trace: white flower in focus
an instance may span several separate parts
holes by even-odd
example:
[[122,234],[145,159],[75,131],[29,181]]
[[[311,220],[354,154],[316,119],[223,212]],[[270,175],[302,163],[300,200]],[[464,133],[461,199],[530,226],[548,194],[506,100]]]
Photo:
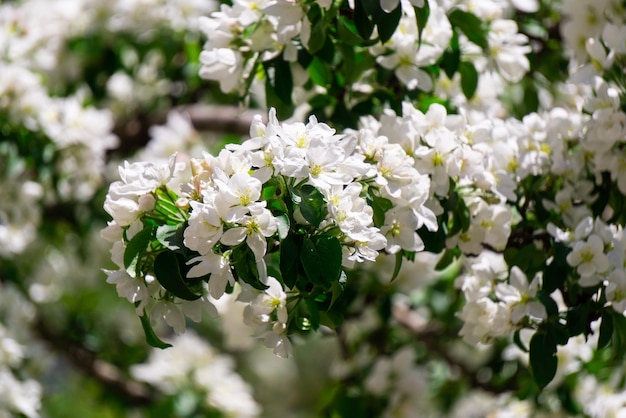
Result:
[[362,234],[373,222],[373,210],[360,195],[362,188],[361,184],[354,182],[345,187],[338,185],[333,186],[327,189],[322,189],[322,192],[328,204],[328,212],[342,231],[351,239],[356,240],[364,240],[368,237]]
[[586,241],[576,241],[571,252],[566,257],[567,263],[571,266],[576,268],[577,273],[581,276],[580,283],[581,286],[593,286],[600,282],[601,279],[597,277],[598,274],[606,272],[610,265],[607,255],[604,252],[604,243],[598,235],[592,233]]
[[267,248],[267,243],[266,238],[274,235],[277,230],[277,226],[276,221],[269,210],[264,208],[250,212],[252,215],[247,215],[237,222],[240,226],[233,227],[224,232],[220,240],[222,244],[228,245],[233,247],[245,241],[254,254],[257,261],[260,261],[265,255]]
[[191,201],[190,205],[192,209],[187,228],[184,231],[184,243],[186,247],[192,250],[197,251],[202,255],[209,253],[212,249],[219,241],[223,233],[223,224],[220,216],[215,206],[208,203],[202,203]]
[[218,254],[211,251],[206,254],[191,259],[186,263],[192,266],[188,272],[186,277],[193,278],[201,277],[211,274],[208,285],[210,295],[215,299],[219,299],[223,295],[228,284],[234,287],[235,281],[231,268],[229,257],[229,252]]
[[223,219],[228,222],[238,222],[245,213],[252,210],[258,210],[261,204],[266,204],[263,202],[259,203],[262,187],[262,182],[258,179],[246,173],[235,173],[225,183],[224,179],[216,175],[215,182],[219,189],[219,193],[215,199],[215,204],[219,213],[224,213]]
[[396,207],[389,210],[385,213],[385,222],[381,229],[381,233],[386,236],[387,242],[386,252],[394,254],[402,250],[409,251],[420,251],[424,249],[424,243],[417,233],[415,232],[418,228],[418,220],[413,211],[407,207]]

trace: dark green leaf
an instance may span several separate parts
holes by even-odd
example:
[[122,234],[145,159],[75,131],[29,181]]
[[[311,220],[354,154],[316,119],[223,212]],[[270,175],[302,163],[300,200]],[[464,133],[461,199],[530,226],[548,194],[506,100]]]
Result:
[[316,227],[327,217],[327,205],[322,194],[313,186],[309,185],[305,185],[298,189],[294,189],[293,193],[295,196],[294,201],[299,208],[302,215],[307,222]]
[[265,290],[268,286],[262,283],[259,278],[259,275],[254,254],[247,244],[244,243],[234,248],[231,254],[230,261],[231,259],[231,264],[235,270],[237,277],[250,285],[256,289],[261,290]]
[[339,280],[332,283],[331,287],[332,295],[330,303],[327,310],[332,310],[337,302],[343,295],[344,290],[347,277],[344,271],[342,270]]
[[287,287],[292,288],[295,286],[298,276],[300,255],[301,239],[293,235],[289,235],[281,241],[280,246],[280,260],[279,260],[281,275],[284,283]]
[[128,243],[124,253],[124,265],[129,275],[134,278],[142,275],[142,273],[139,268],[138,263],[150,245],[153,238],[154,230],[153,226],[147,225],[143,229],[134,236]]
[[421,43],[422,35],[424,29],[428,21],[430,13],[430,9],[428,0],[424,0],[424,7],[414,7],[416,20],[418,31],[418,42]]
[[520,331],[519,329],[515,331],[513,337],[513,341],[519,349],[523,351],[524,352],[528,352],[529,350],[523,343],[521,340],[520,335]]
[[369,39],[373,31],[375,24],[372,14],[368,10],[368,5],[372,0],[355,0],[355,4],[354,15],[355,25],[360,35],[363,39]]
[[179,264],[179,259],[175,253],[168,251],[162,251],[156,258],[154,262],[155,277],[164,288],[177,297],[183,299],[192,301],[198,299],[202,295],[198,295],[192,292],[185,282],[181,274]]
[[589,316],[591,312],[592,307],[591,302],[587,302],[587,303],[577,306],[570,308],[567,313],[567,321],[566,321],[570,336],[574,336],[579,335],[583,333],[588,330],[589,324]]
[[402,8],[400,2],[397,7],[389,13],[385,13],[385,12],[381,10],[380,16],[376,24],[377,26],[378,33],[381,43],[384,43],[388,41],[396,30],[398,26],[400,19],[402,15]]
[[394,268],[391,279],[391,281],[394,281],[397,277],[401,269],[402,263],[404,258],[401,250],[400,252],[396,253],[395,258],[396,258]]
[[461,256],[461,252],[460,249],[455,247],[456,248],[450,248],[446,250],[439,260],[435,267],[435,271],[442,271],[452,264],[455,260]]
[[330,288],[332,283],[340,277],[341,271],[342,254],[341,245],[337,238],[324,235],[319,235],[304,239],[302,247],[301,260],[303,268],[310,282],[326,289]]
[[266,79],[272,88],[277,97],[286,104],[291,104],[292,102],[291,96],[293,92],[293,82],[290,64],[281,57],[262,63],[266,74]]
[[184,238],[183,234],[184,234],[185,225],[186,224],[182,223],[177,225],[169,225],[167,224],[159,226],[156,231],[156,237],[159,242],[163,245],[170,250],[175,251],[185,247],[183,243]]
[[317,330],[320,325],[320,312],[318,307],[316,301],[310,298],[305,298],[306,307],[308,308],[308,317],[310,324],[311,330]]
[[458,70],[461,59],[461,53],[458,40],[458,35],[454,32],[450,45],[444,52],[440,66],[444,71],[449,79],[452,79],[454,75]]
[[375,226],[378,227],[384,225],[386,212],[393,207],[393,203],[388,199],[375,195],[371,195],[369,203],[373,210],[373,221]]
[[311,33],[309,41],[307,45],[307,49],[309,53],[314,55],[323,48],[326,42],[326,34],[328,30],[327,25],[321,20],[312,26]]
[[351,45],[356,45],[362,43],[364,40],[360,35],[354,23],[344,16],[340,16],[337,24],[338,30],[339,39],[346,44]]
[[551,264],[546,267],[544,271],[542,287],[545,292],[550,293],[559,288],[564,284],[568,274],[569,267],[566,260],[567,255],[571,250],[570,248],[561,243],[555,243],[553,247],[554,253]]
[[145,312],[140,318],[143,330],[146,338],[146,342],[151,346],[157,348],[164,349],[172,346],[172,345],[164,342],[157,336],[153,329],[151,325],[150,320]]
[[622,359],[626,354],[626,317],[622,314],[615,311],[615,310],[611,308],[606,310],[611,314],[612,318],[613,332],[610,346],[611,346],[613,353],[614,358]]
[[529,352],[529,359],[534,381],[540,388],[544,388],[552,380],[556,373],[558,360],[556,354],[556,343],[552,335],[546,331],[538,330],[533,336],[530,342]]
[[266,104],[268,108],[272,107],[276,109],[278,119],[286,119],[292,116],[295,106],[291,103],[286,103],[278,97],[273,87],[270,83],[268,79],[266,79],[265,87],[266,99]]
[[472,63],[464,61],[459,64],[459,70],[461,78],[461,87],[464,94],[467,99],[471,99],[476,91],[478,84],[478,73],[476,69]]
[[566,345],[569,339],[569,335],[568,328],[563,324],[559,322],[548,322],[547,327],[548,330],[555,342],[559,345]]
[[488,30],[482,20],[472,13],[464,11],[460,9],[453,9],[448,16],[450,23],[455,27],[462,31],[470,41],[476,44],[484,50],[488,50],[488,37],[487,39]]
[[436,253],[440,253],[444,250],[446,238],[447,238],[446,233],[444,228],[440,226],[437,231],[430,231],[423,225],[417,232],[420,237],[424,243],[425,247],[425,251]]
[[537,299],[545,306],[548,316],[554,316],[558,315],[558,306],[548,293],[542,290],[537,293]]

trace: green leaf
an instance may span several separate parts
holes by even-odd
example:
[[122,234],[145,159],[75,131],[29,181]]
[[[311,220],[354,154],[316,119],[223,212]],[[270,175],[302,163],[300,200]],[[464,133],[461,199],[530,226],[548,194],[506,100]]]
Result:
[[461,253],[460,249],[455,247],[456,248],[450,248],[446,250],[439,260],[435,266],[435,271],[442,271],[452,264],[456,259],[460,257],[462,253]]
[[371,195],[369,201],[370,205],[373,210],[373,221],[375,226],[378,227],[384,225],[386,212],[393,207],[393,203],[388,199],[375,195]]
[[312,81],[316,84],[323,87],[327,87],[332,83],[333,77],[332,73],[328,66],[317,57],[314,57],[309,65],[307,69]]
[[459,68],[461,79],[461,87],[464,94],[467,99],[471,99],[475,93],[478,85],[478,73],[476,69],[472,63],[464,61],[460,63]]
[[525,346],[521,340],[520,335],[520,329],[519,329],[515,331],[513,337],[513,341],[519,349],[526,353],[530,350]]
[[547,322],[547,328],[549,332],[554,340],[558,345],[566,345],[569,340],[569,335],[568,328],[563,324],[559,322]]
[[451,40],[450,45],[444,52],[440,66],[444,71],[449,79],[452,79],[454,75],[458,70],[461,59],[461,53],[458,39],[458,35],[455,31]]
[[268,286],[262,283],[259,278],[259,275],[254,254],[247,244],[243,243],[233,249],[230,258],[231,263],[238,277],[245,282],[249,284],[256,289],[260,290],[264,290],[268,288]]
[[381,43],[385,43],[390,39],[397,28],[402,14],[402,8],[400,2],[397,7],[389,13],[387,13],[381,10],[380,16],[376,24],[379,36]]
[[138,265],[140,260],[150,245],[153,238],[154,228],[150,225],[146,225],[143,229],[134,236],[128,243],[124,253],[124,265],[129,275],[134,278],[141,276],[142,273]]
[[310,38],[307,45],[307,49],[309,53],[314,55],[323,48],[326,42],[326,34],[328,30],[327,24],[321,20],[315,23],[311,29],[311,33]]
[[397,277],[401,269],[401,268],[403,261],[403,252],[401,251],[397,253],[396,254],[395,258],[395,263],[394,268],[391,279],[390,281],[393,282]]
[[555,243],[553,246],[554,252],[551,264],[546,267],[544,271],[543,278],[542,288],[545,292],[550,293],[559,288],[564,284],[567,278],[569,269],[570,268],[566,260],[567,255],[572,249],[561,243]]
[[156,258],[154,262],[154,270],[156,278],[163,287],[175,296],[185,300],[189,300],[192,301],[200,298],[201,295],[195,294],[187,285],[181,274],[179,264],[179,260],[176,254],[167,250],[160,253]]
[[611,341],[614,332],[613,325],[613,319],[609,309],[613,309],[611,307],[603,312],[599,332],[599,336],[597,345],[597,349],[599,350],[608,346]]
[[347,278],[345,273],[342,269],[339,280],[332,283],[331,290],[332,294],[330,303],[327,310],[332,310],[337,302],[343,295]]
[[479,46],[484,50],[488,50],[488,28],[486,28],[484,22],[475,15],[457,8],[451,11],[448,16],[450,23],[455,27],[462,31],[469,40]]
[[313,185],[305,185],[298,189],[293,189],[291,193],[295,194],[293,199],[299,208],[305,220],[316,227],[327,217],[327,205],[322,194]]
[[363,42],[364,40],[360,35],[354,23],[344,16],[340,16],[337,24],[339,39],[346,44],[354,46]]
[[428,21],[430,13],[430,9],[428,0],[424,0],[424,4],[423,7],[414,7],[415,14],[418,31],[418,41],[421,45],[422,35],[423,31]]
[[171,347],[172,345],[164,342],[157,336],[152,327],[149,318],[145,312],[140,318],[143,330],[145,335],[146,341],[150,346],[157,348],[163,349]]
[[592,310],[592,306],[593,302],[591,301],[578,306],[574,306],[567,311],[566,321],[570,336],[574,336],[579,335],[587,331],[589,324],[589,317]]
[[300,255],[301,239],[293,235],[289,235],[280,242],[280,258],[279,262],[281,274],[284,283],[287,287],[292,288],[295,286],[298,276]]
[[310,326],[312,330],[317,330],[320,325],[320,313],[319,309],[315,300],[310,298],[305,298],[306,307],[308,308],[308,318],[310,322]]
[[612,307],[606,311],[610,313],[612,320],[612,326],[613,330],[610,347],[612,348],[613,358],[622,359],[626,354],[626,318],[623,314],[617,313]]
[[278,118],[285,119],[291,116],[295,108],[291,98],[293,87],[293,81],[290,66],[281,56],[272,60],[263,63],[265,75],[265,84],[266,104],[268,108],[273,107],[276,109]]
[[441,226],[435,231],[430,231],[423,225],[417,232],[420,237],[424,243],[425,247],[425,251],[436,253],[439,253],[443,251],[445,247],[445,242],[447,238],[445,229]]
[[372,34],[373,30],[375,26],[375,22],[373,18],[373,14],[367,9],[372,8],[369,6],[372,0],[355,0],[354,19],[356,28],[360,36],[364,39],[369,39]]
[[537,299],[545,306],[548,316],[558,316],[558,306],[557,304],[548,293],[542,290],[537,293]]
[[292,100],[291,98],[293,91],[293,82],[291,70],[289,63],[281,56],[272,60],[264,62],[263,65],[266,75],[266,83],[270,84],[277,97],[286,104],[291,104]]
[[177,225],[169,225],[167,224],[159,226],[156,231],[156,239],[163,245],[170,250],[175,251],[185,247],[183,243],[184,237],[184,233],[185,225],[186,224],[182,223]]
[[340,277],[341,271],[342,254],[341,245],[338,238],[324,235],[319,235],[304,239],[302,247],[301,260],[303,268],[310,282],[326,289],[330,288],[332,283]]
[[556,373],[558,360],[556,354],[556,343],[553,337],[549,332],[538,330],[531,339],[529,348],[530,352],[529,356],[531,369],[534,381],[540,388],[544,388],[552,380]]

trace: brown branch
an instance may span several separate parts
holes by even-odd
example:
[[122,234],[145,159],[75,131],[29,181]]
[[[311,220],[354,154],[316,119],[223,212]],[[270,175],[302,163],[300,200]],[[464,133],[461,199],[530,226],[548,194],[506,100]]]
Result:
[[80,345],[69,341],[47,327],[44,321],[40,317],[33,325],[36,332],[53,350],[64,357],[74,366],[88,375],[94,378],[103,385],[111,390],[130,404],[140,406],[152,403],[154,399],[154,392],[149,387],[139,382],[131,380],[124,376],[120,369],[113,365],[97,358],[95,353]]
[[[249,134],[250,126],[255,115],[259,114],[264,115],[266,111],[258,110],[244,109],[233,106],[225,106],[196,104],[177,107],[171,110],[177,110],[184,114],[188,115],[195,129],[199,131],[241,135],[245,137]],[[167,113],[163,112],[155,115],[137,115],[125,121],[121,122],[115,127],[114,132],[120,139],[121,146],[113,152],[127,154],[132,150],[145,146],[150,139],[149,131],[152,126],[165,124],[167,119]]]

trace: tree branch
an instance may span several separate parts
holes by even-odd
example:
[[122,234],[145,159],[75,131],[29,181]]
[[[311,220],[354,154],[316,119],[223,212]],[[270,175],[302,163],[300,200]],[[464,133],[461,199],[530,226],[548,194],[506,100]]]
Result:
[[[183,106],[173,109],[189,116],[192,124],[199,131],[235,134],[245,136],[249,134],[250,126],[255,115],[259,114],[263,115],[265,111],[257,110],[243,109],[233,106],[223,106],[199,104]],[[112,152],[126,154],[133,150],[146,145],[150,139],[149,131],[152,126],[165,124],[167,119],[167,112],[154,115],[137,115],[130,119],[120,123],[115,127],[114,132],[120,139],[120,147]],[[264,121],[268,118],[264,116]]]
[[119,368],[105,361],[98,359],[95,353],[80,345],[68,341],[60,335],[49,329],[40,317],[34,322],[33,327],[37,334],[56,352],[64,357],[73,365],[80,370],[91,376],[129,403],[136,406],[151,404],[154,400],[154,392],[147,386],[141,383],[129,379],[123,375]]

